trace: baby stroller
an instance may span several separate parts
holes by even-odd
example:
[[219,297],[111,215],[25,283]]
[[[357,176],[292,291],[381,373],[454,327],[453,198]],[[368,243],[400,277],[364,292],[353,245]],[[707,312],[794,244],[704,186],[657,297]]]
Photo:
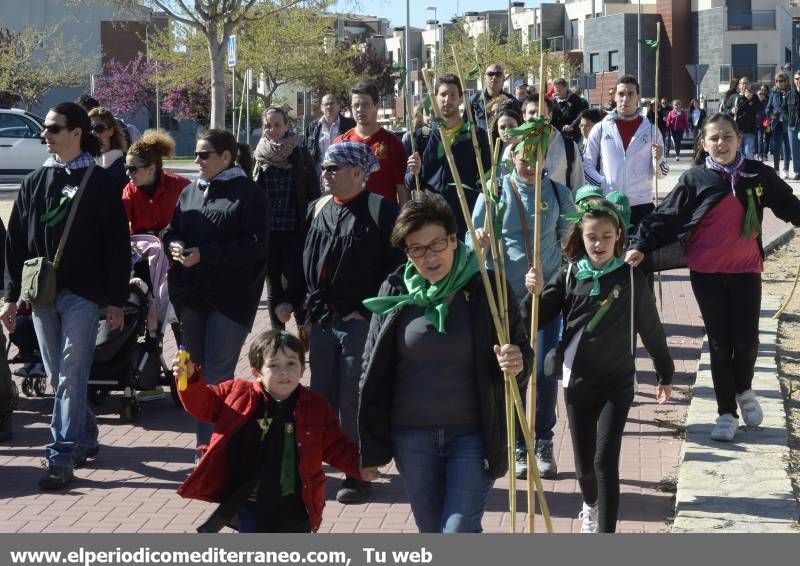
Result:
[[23,377],[22,390],[27,397],[43,397],[46,393],[48,381],[39,349],[38,340],[34,328],[31,309],[29,304],[23,301],[19,301],[14,332],[10,333],[7,348],[7,358],[12,344],[17,347],[17,354],[12,358],[8,358],[8,364],[22,364],[22,366],[13,371],[14,375]]
[[163,340],[164,330],[175,318],[170,305],[167,290],[167,275],[168,263],[160,239],[151,235],[135,235],[131,237],[132,261],[132,275],[129,286],[130,295],[124,307],[124,323],[122,329],[111,332],[104,318],[100,321],[93,364],[89,381],[90,390],[94,401],[99,401],[111,391],[122,390],[121,417],[129,421],[135,421],[141,408],[136,395],[137,391],[148,390],[160,385],[169,385],[174,404],[181,407],[171,369],[163,358]]

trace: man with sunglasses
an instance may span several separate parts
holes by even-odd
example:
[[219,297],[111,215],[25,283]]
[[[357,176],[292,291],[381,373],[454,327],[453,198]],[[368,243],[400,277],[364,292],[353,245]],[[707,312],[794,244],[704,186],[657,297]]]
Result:
[[792,76],[792,84],[789,85],[786,100],[787,127],[789,132],[789,137],[791,148],[793,172],[792,180],[800,180],[800,140],[798,137],[800,134],[800,71],[795,71]]
[[[87,400],[87,385],[92,363],[100,313],[104,310],[109,331],[119,330],[124,324],[123,306],[127,298],[130,269],[130,246],[127,217],[118,192],[108,189],[112,181],[106,170],[94,166],[94,155],[99,153],[99,140],[90,133],[90,118],[78,104],[67,102],[53,107],[45,116],[43,138],[51,155],[44,165],[23,180],[11,213],[5,245],[5,303],[0,311],[0,319],[9,332],[14,330],[16,319],[16,303],[21,293],[23,263],[35,257],[53,261],[72,208],[77,207],[56,273],[58,291],[54,303],[33,303],[33,321],[45,368],[54,391],[54,406],[51,425],[53,441],[46,449],[48,468],[38,483],[42,490],[63,489],[74,479],[73,469],[82,466],[99,451],[97,422]],[[73,202],[85,177],[89,174],[78,202]]]
[[[305,300],[308,319],[311,323],[310,341],[311,361],[311,388],[325,396],[338,411],[342,425],[354,441],[358,440],[356,421],[358,389],[362,355],[369,326],[370,312],[361,304],[364,299],[377,295],[381,283],[402,261],[401,251],[391,246],[390,235],[399,210],[396,204],[365,189],[365,181],[378,167],[378,160],[366,144],[352,141],[343,141],[330,146],[326,152],[322,166],[322,181],[326,194],[309,205],[306,217],[303,262],[307,294]],[[369,492],[369,484],[353,478],[346,478],[336,497],[339,502],[348,504],[364,502]],[[301,300],[291,300],[292,304],[300,304]]]
[[[482,92],[478,92],[473,95],[469,101],[471,105],[476,124],[482,129],[487,130],[487,124],[491,120],[491,116],[487,116],[486,108],[492,100],[499,96],[507,98],[509,107],[521,114],[521,106],[518,100],[509,93],[503,90],[503,86],[505,79],[505,74],[504,69],[500,63],[493,63],[487,67],[484,76],[485,88]],[[465,110],[464,118],[467,118]]]

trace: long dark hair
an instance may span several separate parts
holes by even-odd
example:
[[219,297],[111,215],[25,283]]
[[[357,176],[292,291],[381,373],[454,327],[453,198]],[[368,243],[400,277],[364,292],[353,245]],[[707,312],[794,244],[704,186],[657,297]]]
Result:
[[253,160],[251,148],[248,144],[242,143],[238,143],[233,134],[226,130],[216,129],[209,129],[198,135],[197,139],[209,142],[215,150],[221,154],[227,150],[231,155],[232,159],[229,168],[237,164],[248,174],[253,170]]
[[706,134],[708,125],[723,121],[727,122],[735,132],[737,136],[742,137],[733,117],[727,114],[717,112],[703,122],[695,142],[694,161],[696,165],[700,165],[704,163],[708,153],[703,149],[702,142]]
[[73,102],[63,102],[49,109],[50,111],[65,116],[66,126],[69,129],[81,128],[81,134],[80,146],[82,151],[87,152],[96,157],[100,155],[101,151],[101,147],[99,139],[91,133],[91,123],[88,114],[84,108],[78,104]]

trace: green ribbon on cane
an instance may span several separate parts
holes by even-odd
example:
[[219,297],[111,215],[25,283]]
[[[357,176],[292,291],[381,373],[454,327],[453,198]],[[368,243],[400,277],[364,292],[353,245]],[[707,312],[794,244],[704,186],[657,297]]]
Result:
[[761,226],[758,217],[753,189],[748,188],[746,192],[747,196],[747,208],[741,231],[740,237],[744,239],[756,239],[761,233]]

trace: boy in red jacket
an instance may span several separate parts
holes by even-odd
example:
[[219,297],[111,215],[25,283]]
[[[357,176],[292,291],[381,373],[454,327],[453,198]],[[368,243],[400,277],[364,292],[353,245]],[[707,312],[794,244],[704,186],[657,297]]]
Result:
[[335,412],[324,397],[299,384],[304,369],[305,351],[299,339],[284,331],[271,330],[258,335],[251,344],[248,356],[254,381],[232,379],[216,385],[205,385],[201,366],[188,365],[188,387],[179,393],[186,410],[198,420],[216,424],[208,450],[178,491],[180,496],[221,503],[216,511],[197,530],[201,532],[217,532],[227,524],[242,532],[316,532],[320,526],[325,499],[323,460],[350,476],[371,480],[379,476],[377,468],[360,469],[358,449],[340,426]]

